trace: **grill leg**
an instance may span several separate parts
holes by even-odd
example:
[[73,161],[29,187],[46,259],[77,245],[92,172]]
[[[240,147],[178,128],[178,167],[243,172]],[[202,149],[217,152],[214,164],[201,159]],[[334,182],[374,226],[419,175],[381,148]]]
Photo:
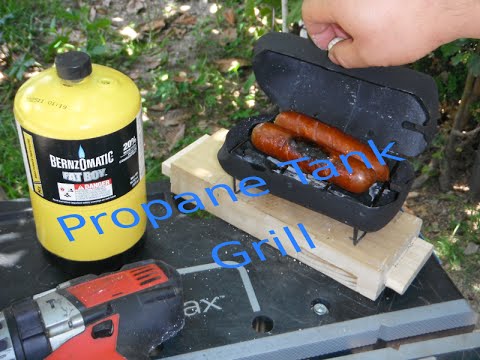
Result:
[[238,180],[234,177],[232,177],[233,181],[233,188],[234,194],[237,194],[241,192],[239,191],[241,190],[237,189],[236,180]]
[[368,233],[366,232],[362,232],[362,233],[359,237],[359,232],[358,228],[354,227],[353,228],[353,237],[351,239],[353,240],[353,244],[356,246],[361,239]]

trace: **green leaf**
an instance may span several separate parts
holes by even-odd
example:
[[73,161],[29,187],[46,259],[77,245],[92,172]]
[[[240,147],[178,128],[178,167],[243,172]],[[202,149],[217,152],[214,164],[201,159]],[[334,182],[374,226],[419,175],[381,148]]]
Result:
[[253,18],[255,15],[254,10],[255,4],[255,0],[245,0],[245,13],[247,17],[249,17]]
[[287,19],[289,23],[297,22],[298,21],[302,19],[302,1],[290,1],[289,4],[289,13]]
[[56,17],[53,17],[50,23],[49,28],[52,31],[56,30],[56,26],[57,22],[56,21]]
[[462,43],[458,41],[454,41],[441,46],[441,48],[440,49],[444,57],[450,57],[454,55],[456,53],[461,50],[462,46]]
[[452,57],[451,61],[454,66],[458,65],[460,63],[464,63],[468,58],[470,54],[468,53],[459,53]]
[[18,80],[22,80],[24,74],[26,70],[30,67],[35,64],[35,59],[34,59],[28,55],[24,54],[16,60],[12,65],[7,74],[10,77],[14,77]]
[[265,6],[260,9],[260,16],[263,17],[267,16],[267,17],[271,22],[272,14],[272,7],[268,6]]
[[471,71],[474,76],[479,76],[480,74],[480,55],[476,53],[475,53],[470,56],[470,57],[467,64],[468,67]]
[[262,0],[260,3],[263,5],[268,5],[272,7],[275,7],[276,10],[281,11],[281,0]]
[[14,18],[14,15],[10,13],[4,16],[5,17],[0,18],[0,25],[4,25],[7,20]]
[[92,49],[88,51],[92,56],[98,55],[102,55],[106,53],[107,51],[107,47],[104,45],[97,45]]
[[[437,151],[432,154],[432,158],[440,160],[444,158],[444,156],[443,151]],[[428,166],[427,167],[430,169]],[[422,171],[423,173],[423,168]]]
[[[300,20],[302,15],[302,0],[288,0],[288,14],[287,19],[288,23],[296,22]],[[281,0],[263,0],[258,2],[262,5],[266,7],[260,11],[262,16],[266,16],[262,11],[265,11],[265,9],[269,9],[271,14],[271,8],[274,8],[276,12],[275,17],[280,19],[282,15],[281,12]]]
[[243,87],[243,90],[246,92],[248,92],[250,88],[255,82],[256,78],[255,79],[255,74],[252,72],[247,79]]
[[94,22],[87,24],[86,28],[88,29],[86,30],[96,30],[104,28],[108,28],[111,24],[111,21],[107,18],[98,18],[100,19],[96,19]]

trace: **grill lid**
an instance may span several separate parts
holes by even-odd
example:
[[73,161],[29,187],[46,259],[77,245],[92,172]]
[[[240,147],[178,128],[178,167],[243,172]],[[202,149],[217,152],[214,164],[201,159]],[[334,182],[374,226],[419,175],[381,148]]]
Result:
[[345,69],[334,64],[328,59],[327,52],[316,47],[311,41],[292,34],[278,33],[268,33],[256,43],[253,67],[258,84],[271,100],[278,105],[281,111],[292,110],[306,114],[338,128],[362,141],[373,140],[378,148],[383,149],[391,142],[395,142],[391,152],[407,156],[416,156],[424,151],[435,135],[439,113],[438,95],[435,82],[430,76],[404,67],[392,67],[357,69]]

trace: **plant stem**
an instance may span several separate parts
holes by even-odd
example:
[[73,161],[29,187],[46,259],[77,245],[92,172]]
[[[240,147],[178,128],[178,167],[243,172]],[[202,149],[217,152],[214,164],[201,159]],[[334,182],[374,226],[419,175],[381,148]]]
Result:
[[288,33],[288,25],[287,21],[288,15],[288,0],[282,0],[282,32]]

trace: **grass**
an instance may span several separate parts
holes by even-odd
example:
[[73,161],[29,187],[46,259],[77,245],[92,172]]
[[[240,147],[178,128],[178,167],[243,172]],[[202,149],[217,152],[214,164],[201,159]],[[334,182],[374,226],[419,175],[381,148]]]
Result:
[[480,284],[478,275],[480,262],[480,251],[474,254],[465,255],[464,250],[471,242],[480,246],[479,232],[480,234],[480,205],[468,205],[464,207],[465,217],[463,220],[457,222],[453,228],[453,223],[449,225],[450,236],[440,236],[436,239],[435,246],[441,257],[450,265],[448,271],[466,298],[473,302],[477,311],[480,311]]
[[26,184],[26,178],[20,150],[20,147],[12,141],[17,141],[17,134],[12,120],[8,113],[12,109],[4,110],[3,107],[0,111],[0,147],[2,150],[0,153],[0,185],[5,191],[8,197],[13,198],[29,196]]
[[470,243],[480,245],[480,204],[469,202],[466,194],[458,191],[441,194],[432,194],[431,186],[419,190],[421,196],[415,199],[416,205],[409,204],[410,208],[418,210],[424,208],[425,215],[419,214],[424,220],[424,225],[422,231],[427,240],[435,246],[435,252],[440,258],[445,268],[465,297],[472,302],[474,309],[480,311],[480,285],[478,274],[480,267],[480,250],[473,254],[465,254],[465,250]]

